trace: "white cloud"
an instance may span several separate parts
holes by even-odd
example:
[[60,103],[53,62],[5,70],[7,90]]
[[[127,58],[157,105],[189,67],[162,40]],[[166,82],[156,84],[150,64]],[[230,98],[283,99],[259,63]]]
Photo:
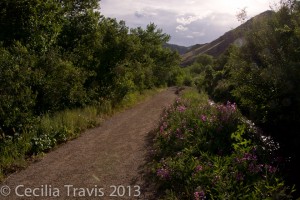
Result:
[[187,2],[185,3],[190,4],[195,4],[197,2],[194,0],[187,0]]
[[144,17],[144,14],[142,12],[136,11],[134,14],[135,16],[139,18]]
[[191,24],[193,22],[199,19],[199,17],[195,16],[190,16],[186,17],[179,17],[176,19],[177,23],[185,25]]
[[181,24],[186,25],[190,24],[198,20],[200,20],[204,19],[213,13],[211,12],[213,11],[207,11],[203,12],[200,16],[200,14],[194,15],[196,14],[188,15],[190,14],[185,14],[179,15],[176,19],[177,23]]
[[158,13],[156,12],[157,11],[150,8],[146,8],[138,11],[135,11],[135,15],[138,17],[153,17],[158,15]]
[[183,45],[191,45],[197,43],[204,43],[209,42],[215,39],[231,29],[239,25],[239,23],[235,16],[238,11],[245,7],[249,18],[271,8],[268,7],[279,0],[232,0],[228,1],[212,0],[174,0],[170,1],[152,0],[100,0],[100,11],[104,16],[116,18],[118,20],[125,20],[127,25],[132,28],[139,26],[146,27],[150,22],[154,23],[165,32],[171,35],[171,42]]
[[112,14],[120,16],[125,14],[133,13],[138,10],[142,10],[146,8],[166,10],[172,12],[180,14],[184,14],[188,13],[193,14],[197,16],[202,13],[206,13],[208,10],[212,12],[219,12],[228,13],[235,16],[236,11],[242,8],[247,7],[250,15],[257,14],[266,10],[270,8],[268,7],[274,3],[272,2],[279,2],[279,0],[232,0],[228,1],[222,0],[223,1],[217,0],[174,0],[170,1],[152,0],[102,0],[100,2],[101,10],[106,14]]
[[184,25],[179,25],[176,27],[176,31],[187,31],[188,29],[189,28],[182,26]]
[[203,32],[192,32],[193,35],[199,37],[204,36],[206,34]]

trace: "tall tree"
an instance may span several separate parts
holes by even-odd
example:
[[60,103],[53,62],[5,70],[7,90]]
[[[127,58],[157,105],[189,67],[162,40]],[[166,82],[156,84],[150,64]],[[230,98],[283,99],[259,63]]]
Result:
[[4,42],[5,45],[10,45],[13,41],[17,40],[27,45],[29,45],[38,52],[44,52],[57,42],[56,40],[61,30],[63,22],[63,17],[62,8],[60,4],[55,0],[49,0],[45,1],[39,0],[17,0],[13,1],[7,0],[0,1],[0,40]]

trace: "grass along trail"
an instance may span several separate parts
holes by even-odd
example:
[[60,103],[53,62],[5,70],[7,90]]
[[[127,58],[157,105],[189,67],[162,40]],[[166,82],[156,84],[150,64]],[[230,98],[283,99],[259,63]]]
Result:
[[[147,143],[147,134],[157,125],[160,116],[164,107],[172,103],[176,97],[176,88],[170,88],[139,104],[121,113],[115,115],[103,123],[100,127],[89,130],[77,139],[69,142],[57,149],[47,154],[42,160],[32,164],[26,169],[13,174],[6,179],[2,185],[6,185],[11,188],[10,195],[5,199],[113,199],[149,199],[151,196],[151,192],[144,192],[148,188],[143,188],[144,184],[141,173],[141,167],[146,163]],[[18,197],[16,192],[20,195],[24,197]],[[108,195],[116,195],[114,198]]]

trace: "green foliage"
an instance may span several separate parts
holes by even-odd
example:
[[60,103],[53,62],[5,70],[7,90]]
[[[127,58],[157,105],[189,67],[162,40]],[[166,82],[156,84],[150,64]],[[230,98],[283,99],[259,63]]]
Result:
[[35,105],[36,98],[36,94],[32,91],[31,84],[31,78],[33,73],[32,66],[35,61],[35,57],[31,55],[26,48],[19,43],[16,43],[15,45],[8,49],[0,46],[0,130],[9,133],[7,134],[12,134],[16,132],[20,133],[21,129],[26,128],[26,125],[30,124],[33,119],[33,109]]
[[39,53],[47,51],[48,48],[55,44],[57,38],[62,27],[63,19],[63,14],[61,5],[55,0],[44,1],[38,0],[33,0],[29,1],[19,0],[13,1],[5,0],[0,2],[0,11],[1,15],[0,20],[1,31],[0,36],[0,41],[2,41],[9,46],[15,39],[23,43],[28,44],[35,50]]
[[246,34],[246,41],[244,45],[240,47],[232,47],[215,63],[222,66],[218,66],[213,69],[204,72],[205,76],[204,80],[201,84],[209,94],[217,100],[222,101],[226,99],[234,99],[239,104],[242,111],[253,120],[257,123],[265,126],[272,127],[281,124],[293,127],[299,123],[300,118],[299,113],[300,109],[299,96],[299,47],[299,3],[292,1],[283,1],[282,5],[278,11],[273,13],[269,18],[254,19],[250,29]]
[[47,55],[39,57],[35,67],[35,72],[33,88],[35,93],[37,94],[36,107],[35,106],[36,113],[40,113],[57,111],[62,110],[66,108],[71,108],[85,105],[87,99],[86,95],[86,91],[84,87],[85,80],[87,79],[87,74],[84,70],[74,67],[72,63],[61,59],[57,52],[50,51]]
[[37,124],[32,132],[35,132],[36,136],[32,138],[31,142],[32,144],[31,153],[37,154],[42,152],[46,152],[58,144],[65,142],[69,140],[77,137],[82,131],[100,124],[100,119],[98,113],[107,114],[102,112],[101,106],[92,106],[81,109],[67,110],[62,112],[56,113],[52,116],[48,115],[43,116]]
[[300,73],[299,68],[299,43],[300,39],[298,31],[299,27],[299,14],[297,4],[293,5],[286,1],[279,10],[269,19],[260,20],[255,22],[252,29],[248,32],[245,45],[238,49],[231,49],[226,65],[222,72],[227,75],[216,84],[220,86],[225,83],[231,92],[232,97],[238,102],[242,110],[250,116],[255,122],[272,126],[279,123],[290,124],[298,123],[300,119],[299,114],[299,77]]
[[227,52],[214,63],[219,66],[204,71],[204,77],[199,84],[215,99],[219,101],[224,101],[227,99],[234,99],[239,104],[242,111],[253,120],[257,123],[266,125],[270,127],[281,123],[292,126],[300,121],[299,110],[300,106],[299,101],[299,55],[299,3],[292,1],[282,1],[281,7],[267,18],[256,18],[252,20],[251,29],[246,30],[245,44],[239,47],[231,46]]
[[121,111],[143,100],[148,97],[154,95],[161,90],[147,90],[142,93],[135,93],[127,96],[117,107],[113,108],[111,101],[102,99],[94,105],[70,110],[66,110],[52,114],[47,114],[39,117],[35,124],[22,131],[21,134],[16,133],[12,136],[8,135],[4,136],[1,135],[0,150],[0,181],[7,175],[27,165],[27,160],[30,156],[34,159],[36,156],[38,157],[44,153],[49,151],[57,145],[68,141],[77,137],[85,130],[99,125],[107,116],[111,116],[113,113]]
[[[20,147],[20,160],[24,159],[24,155],[47,151],[57,144],[75,137],[84,129],[97,125],[96,115],[103,112],[109,114],[117,108],[131,105],[139,99],[146,90],[165,86],[176,78],[176,70],[180,71],[178,66],[180,59],[179,55],[162,46],[171,38],[151,22],[145,30],[139,27],[129,30],[124,21],[119,22],[115,19],[106,18],[98,12],[99,0],[49,0],[45,1],[39,0],[2,0],[0,4],[0,135],[1,155],[3,151],[7,152],[10,148],[16,153]],[[0,160],[7,164],[1,164],[1,171],[5,171],[13,165],[11,159],[17,159],[13,152],[12,158],[6,157]],[[26,143],[30,143],[31,150],[22,151],[23,147],[16,139],[20,137],[27,137]],[[78,109],[84,114],[77,116],[71,110]],[[186,78],[185,83],[190,84],[190,80]],[[93,108],[89,112],[84,109]],[[11,141],[6,137],[14,137]],[[85,112],[89,113],[90,116],[85,116]]]
[[[75,0],[53,1],[35,1],[2,1],[0,24],[2,32],[0,36],[1,46],[1,99],[0,119],[2,131],[7,132],[21,131],[22,127],[29,125],[31,120],[44,113],[95,104],[101,99],[110,99],[113,105],[117,105],[125,96],[137,91],[142,92],[143,90],[167,85],[173,75],[172,70],[179,64],[179,55],[162,47],[171,37],[164,33],[153,24],[149,24],[144,31],[141,27],[129,31],[124,21],[118,22],[114,19],[104,18],[95,9],[99,7],[98,1],[92,0],[79,1]],[[189,84],[189,80],[186,79],[185,83]]]
[[6,136],[1,138],[0,147],[0,179],[4,178],[4,176],[22,167],[26,166],[26,159],[31,155],[35,154],[37,155],[48,151],[58,144],[65,142],[78,136],[82,131],[100,124],[102,116],[109,114],[110,110],[106,104],[96,106],[83,108],[83,109],[68,110],[51,115],[42,116],[33,126],[23,131],[22,134],[15,134],[12,136]]
[[82,14],[82,13],[99,8],[99,0],[60,0],[60,3],[68,17],[71,17]]
[[132,92],[125,95],[121,102],[119,102],[117,106],[113,109],[117,110],[121,109],[121,110],[125,108],[129,108],[136,104],[137,103],[153,95],[162,90],[163,89],[147,89],[149,90],[138,91]]
[[[286,168],[287,171],[285,175],[288,180],[293,183],[296,181],[299,188],[299,174],[296,165],[299,155],[298,151],[300,112],[300,78],[300,63],[299,56],[300,36],[299,31],[300,23],[300,5],[298,1],[283,0],[277,10],[261,17],[253,18],[248,28],[243,30],[245,35],[243,45],[237,46],[233,45],[213,64],[217,65],[201,73],[195,81],[198,89],[207,91],[212,98],[216,101],[225,102],[229,100],[237,102],[241,111],[263,130],[271,134],[281,145],[283,157],[287,158],[292,157],[291,161]],[[289,172],[290,168],[293,168],[293,172]]]
[[42,136],[32,138],[32,151],[35,152],[44,152],[51,149],[51,148],[55,146],[56,142],[57,141],[53,138],[50,138],[50,136],[45,134],[44,135],[40,135]]
[[163,114],[158,128],[152,153],[152,164],[153,180],[165,192],[162,196],[162,199],[269,199],[292,199],[291,194],[294,190],[285,185],[281,176],[279,167],[270,151],[277,151],[271,147],[258,134],[255,127],[245,120],[237,109],[236,105],[229,102],[226,105],[209,103],[207,96],[193,92],[184,93],[183,99],[177,99],[175,103],[165,110]]
[[[170,38],[170,36],[163,33],[161,29],[157,29],[156,25],[152,23],[147,26],[146,30],[142,30],[140,27],[135,29],[131,29],[130,32],[131,36],[137,37],[140,42],[140,46],[139,50],[135,56],[139,63],[148,65],[152,66],[152,70],[151,77],[152,83],[156,86],[164,86],[168,81],[173,74],[172,72],[173,68],[179,64],[180,57],[177,52],[173,52],[169,49],[163,48],[163,44],[165,44]],[[147,52],[147,56],[141,56],[146,52]]]
[[177,67],[172,68],[172,69],[169,74],[168,80],[167,82],[169,86],[175,86],[173,85],[181,86],[183,85],[185,74],[184,70],[180,67],[179,66]]
[[204,73],[205,68],[201,63],[195,62],[190,66],[187,68],[190,68],[190,72],[193,74],[197,75],[202,73],[203,71]]
[[214,61],[213,57],[209,55],[206,54],[202,54],[200,55],[196,58],[195,62],[200,64],[204,66],[212,65]]
[[239,151],[240,152],[245,151],[249,151],[251,150],[246,147],[251,147],[251,140],[249,140],[245,139],[246,128],[245,124],[241,125],[238,125],[237,130],[237,131],[231,134],[231,139],[233,139],[234,140],[233,147],[235,151]]
[[21,135],[15,134],[15,137],[7,136],[3,139],[2,140],[0,144],[0,179],[1,180],[6,177],[4,177],[4,176],[15,171],[16,170],[25,166],[26,166],[26,162],[25,161],[27,153],[30,151],[31,147],[31,139],[32,135],[27,132]]

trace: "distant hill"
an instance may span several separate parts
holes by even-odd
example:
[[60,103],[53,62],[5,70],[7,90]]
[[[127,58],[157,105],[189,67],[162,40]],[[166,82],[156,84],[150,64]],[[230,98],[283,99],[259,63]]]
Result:
[[198,44],[191,47],[187,52],[182,55],[182,66],[186,66],[192,64],[195,60],[198,55],[205,54],[211,55],[215,57],[217,57],[223,53],[230,45],[234,43],[239,46],[243,45],[245,42],[245,33],[253,26],[255,21],[258,20],[264,20],[270,18],[270,16],[275,12],[271,11],[266,11],[252,18],[236,28],[227,32],[222,36],[215,40],[209,43],[203,44]]
[[181,55],[182,55],[189,51],[190,49],[190,47],[181,46],[179,45],[166,43],[165,45],[164,43],[164,47],[169,48],[174,51],[176,51]]
[[176,51],[181,55],[182,55],[190,51],[192,51],[204,45],[205,44],[198,44],[187,47],[186,46],[182,46],[174,44],[167,43],[163,45],[166,48],[168,48],[174,51]]

